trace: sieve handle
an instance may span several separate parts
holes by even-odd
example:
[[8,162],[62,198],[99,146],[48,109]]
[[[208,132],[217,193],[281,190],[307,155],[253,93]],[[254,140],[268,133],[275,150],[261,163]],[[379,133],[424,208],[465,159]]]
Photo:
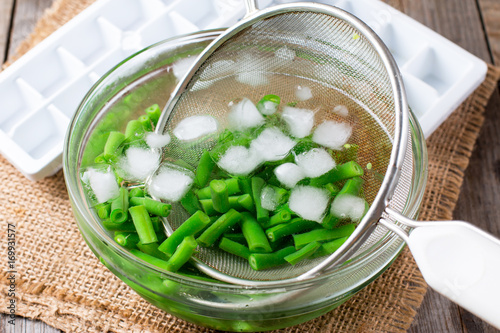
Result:
[[432,223],[428,226],[418,227],[410,233],[407,242],[420,270],[429,286],[438,292],[497,328],[500,328],[500,241],[492,236],[466,222],[451,221],[447,222]]
[[245,0],[246,13],[244,17],[244,18],[248,17],[255,12],[257,12],[258,11],[257,2],[256,0]]

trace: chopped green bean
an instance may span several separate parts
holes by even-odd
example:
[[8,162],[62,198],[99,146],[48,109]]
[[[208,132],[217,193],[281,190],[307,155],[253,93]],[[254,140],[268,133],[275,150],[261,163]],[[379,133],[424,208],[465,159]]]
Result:
[[184,238],[188,236],[195,235],[204,229],[211,223],[210,218],[206,214],[199,210],[180,225],[159,247],[159,250],[167,254],[168,255],[172,255],[175,251]]
[[319,249],[313,254],[313,257],[317,257],[329,255],[333,253],[339,249],[345,242],[349,237],[347,235],[346,237],[342,237],[329,242],[323,243]]
[[262,270],[271,268],[287,263],[284,258],[290,254],[296,251],[293,246],[289,246],[282,249],[272,253],[253,253],[249,256],[248,260],[251,267],[255,270]]
[[269,211],[263,208],[261,202],[261,192],[265,185],[265,181],[262,178],[258,177],[252,177],[251,181],[252,187],[253,199],[255,204],[257,221],[262,224],[267,223],[269,220]]
[[152,132],[153,130],[153,125],[148,115],[142,115],[140,116],[139,116],[138,120],[141,124],[145,132]]
[[127,125],[125,131],[125,136],[128,141],[134,140],[138,138],[144,134],[144,130],[143,126],[140,121],[136,120],[132,120],[127,123]]
[[129,249],[134,248],[136,248],[138,241],[139,243],[139,238],[136,232],[115,232],[114,239],[118,244],[124,247]]
[[161,269],[163,269],[168,270],[169,266],[166,260],[163,260],[146,253],[143,252],[139,250],[134,249],[130,249],[130,252],[137,257]]
[[364,174],[363,168],[357,163],[352,161],[339,165],[335,168],[320,176],[315,178],[310,179],[310,186],[321,186],[325,185],[329,183],[333,183],[338,181],[360,176]]
[[142,244],[147,244],[155,242],[158,240],[156,234],[154,230],[153,224],[145,206],[141,205],[138,206],[134,206],[128,209],[131,216],[137,232],[139,236],[140,240]]
[[223,237],[220,242],[219,244],[219,248],[227,252],[243,258],[247,260],[251,253],[248,247],[242,244],[225,237]]
[[166,217],[169,215],[172,207],[171,205],[146,197],[131,197],[130,200],[131,205],[137,206],[138,205],[144,205],[148,213],[159,216]]
[[169,256],[168,256],[164,253],[159,251],[158,248],[159,247],[158,242],[155,242],[147,244],[142,244],[140,241],[136,244],[139,249],[140,250],[145,253],[154,257],[164,260],[168,260]]
[[111,208],[111,204],[109,203],[103,203],[99,204],[94,207],[96,210],[99,217],[99,218],[104,219],[108,219],[110,216]]
[[199,204],[200,203],[203,210],[207,215],[211,216],[218,213],[214,208],[212,199],[203,199],[199,200]]
[[255,207],[254,202],[250,194],[244,194],[239,196],[237,201],[239,205],[249,211],[254,213],[255,211]]
[[284,209],[278,211],[273,215],[270,217],[269,222],[264,225],[265,228],[269,228],[276,225],[286,222],[290,221],[291,217],[291,213],[288,210]]
[[136,197],[144,197],[144,189],[141,187],[134,187],[129,190],[129,198]]
[[306,233],[298,234],[293,235],[294,242],[296,249],[300,249],[307,244],[316,241],[327,241],[351,235],[355,228],[355,224],[348,224],[337,228],[331,229],[317,229],[310,231]]
[[230,209],[229,205],[228,194],[228,190],[227,186],[225,182],[221,180],[212,180],[210,183],[211,194],[211,198],[213,203],[213,207],[217,212],[224,213]]
[[106,230],[113,231],[132,232],[136,232],[136,230],[134,224],[130,221],[126,221],[123,223],[115,223],[108,219],[105,219],[101,221],[101,222],[103,226]]
[[169,271],[174,272],[178,271],[191,257],[195,250],[198,245],[193,235],[184,238],[168,261],[167,260],[167,265],[165,269]]
[[238,222],[239,222],[241,218],[241,214],[233,209],[231,209],[214,222],[199,236],[197,240],[200,245],[206,247],[210,246],[215,243],[216,240],[232,226]]
[[246,212],[241,214],[242,218],[241,226],[242,232],[247,242],[249,248],[251,252],[258,253],[267,253],[272,252],[268,239],[264,231],[261,226],[250,213]]
[[195,173],[195,183],[200,187],[204,187],[207,183],[213,170],[215,166],[215,163],[211,157],[209,151],[205,150],[202,154],[199,161],[198,166]]
[[111,131],[109,134],[108,138],[104,147],[103,156],[106,159],[111,159],[116,157],[117,153],[118,150],[120,146],[125,140],[125,136],[123,133],[116,131]]
[[247,244],[246,240],[243,234],[244,233],[224,233],[223,236],[224,237],[235,242],[242,244]]
[[161,109],[160,109],[158,104],[154,104],[149,107],[145,109],[145,112],[149,117],[152,123],[156,126],[159,119],[161,115]]
[[128,217],[127,210],[128,210],[129,202],[128,190],[124,187],[120,187],[119,194],[111,203],[111,209],[110,218],[112,222],[117,223],[122,223],[126,221]]
[[243,192],[243,193],[253,196],[252,189],[251,178],[245,177],[243,178],[239,178],[239,186]]
[[317,241],[313,241],[295,252],[286,256],[284,259],[292,265],[294,265],[300,261],[305,259],[309,257],[315,253],[321,245],[321,243]]
[[194,192],[190,190],[186,194],[181,200],[181,204],[188,213],[192,215],[193,214],[197,211],[201,209],[200,203],[199,202]]
[[274,242],[286,236],[312,230],[321,226],[316,222],[304,220],[300,218],[296,218],[287,223],[281,224],[274,226],[270,228],[265,231],[268,238],[273,242]]

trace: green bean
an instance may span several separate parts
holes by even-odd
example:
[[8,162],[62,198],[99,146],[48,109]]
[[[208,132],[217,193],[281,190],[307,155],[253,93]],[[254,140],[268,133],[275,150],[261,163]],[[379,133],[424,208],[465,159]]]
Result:
[[159,247],[159,250],[167,254],[168,255],[172,255],[175,251],[184,238],[188,236],[195,235],[204,229],[211,222],[209,217],[204,213],[199,210],[195,213],[180,225]]
[[145,132],[152,132],[153,130],[153,125],[148,115],[142,115],[138,117],[138,120],[141,124]]
[[327,241],[351,235],[355,228],[355,224],[348,224],[337,228],[331,229],[317,229],[310,231],[306,233],[298,234],[294,234],[293,237],[296,250],[301,248],[307,244],[316,241]]
[[247,243],[243,233],[224,233],[223,236],[224,237],[232,241],[242,244],[246,245]]
[[116,131],[111,131],[109,134],[108,138],[104,147],[103,156],[104,158],[109,159],[113,157],[116,157],[117,151],[122,143],[125,141],[125,136],[123,133]]
[[168,270],[169,266],[167,261],[165,260],[160,259],[151,255],[135,249],[130,249],[130,253],[131,253],[137,257],[161,269],[163,269]]
[[228,194],[228,190],[227,186],[225,182],[221,180],[212,180],[210,183],[211,194],[211,198],[213,203],[213,207],[217,212],[224,213],[230,209],[229,205]]
[[278,204],[282,204],[288,201],[288,200],[290,193],[289,191],[280,187],[272,185],[268,185],[270,186],[274,189],[276,197],[276,202],[277,200]]
[[168,260],[170,258],[164,253],[159,251],[158,248],[159,247],[158,242],[155,242],[147,244],[142,244],[140,241],[136,244],[139,249],[140,250],[145,253],[154,257],[164,260]]
[[139,243],[139,238],[136,232],[115,232],[114,238],[115,242],[124,247],[130,249],[132,248],[136,248],[138,241]]
[[134,224],[130,221],[126,221],[123,223],[115,223],[108,219],[105,219],[101,221],[101,222],[103,226],[106,230],[113,231],[132,232],[136,232],[136,230]]
[[338,181],[360,176],[364,174],[363,168],[357,163],[352,161],[339,165],[335,168],[320,176],[315,178],[310,179],[310,186],[321,186],[325,185],[329,183],[333,183]]
[[254,202],[250,194],[244,194],[237,197],[238,198],[237,201],[240,206],[251,212],[255,212],[255,207]]
[[97,205],[94,207],[98,214],[99,218],[104,219],[108,219],[110,216],[111,208],[111,204],[106,202],[107,203],[102,203]]
[[268,239],[264,231],[261,226],[250,213],[246,212],[241,213],[242,219],[241,228],[244,236],[247,242],[249,248],[251,252],[258,253],[267,253],[272,252]]
[[316,252],[321,245],[321,243],[317,241],[313,241],[295,252],[286,256],[284,259],[292,265],[294,265],[300,261],[305,259],[311,256],[315,252]]
[[129,198],[136,197],[144,197],[144,189],[141,187],[134,187],[129,190]]
[[200,199],[199,202],[203,210],[207,215],[211,216],[218,213],[214,208],[212,199]]
[[[234,178],[223,179],[227,187],[228,193],[228,195],[233,195],[237,194],[241,192],[239,184],[238,179]],[[210,186],[207,186],[197,191],[196,194],[200,200],[203,199],[210,199],[211,197],[211,190]]]
[[127,210],[128,210],[129,202],[128,190],[124,187],[120,187],[119,194],[111,203],[111,209],[110,218],[112,222],[117,223],[122,223],[126,221],[128,217]]
[[287,223],[281,224],[274,226],[270,228],[265,231],[268,238],[273,242],[274,242],[286,236],[312,230],[321,226],[316,222],[304,220],[300,218],[296,218]]
[[[342,188],[337,195],[333,200],[334,203],[340,195],[345,194],[358,195],[361,189],[364,181],[359,177],[355,177],[347,180]],[[338,225],[342,218],[334,215],[330,213],[328,213],[323,220],[322,224],[324,228],[328,229],[332,229]]]
[[140,205],[138,206],[134,206],[128,209],[131,216],[137,232],[139,236],[140,240],[142,244],[147,244],[155,242],[158,240],[150,217],[144,205]]
[[199,236],[197,240],[200,245],[206,247],[210,246],[215,243],[216,240],[232,226],[238,222],[239,222],[241,218],[241,214],[233,209],[231,209],[214,222]]
[[349,237],[347,235],[346,237],[342,237],[329,242],[323,243],[319,249],[313,255],[313,257],[317,257],[329,255],[333,253],[339,249],[345,242]]
[[265,185],[265,181],[261,178],[257,177],[252,177],[251,181],[252,187],[253,199],[255,204],[256,210],[257,221],[262,224],[267,223],[269,220],[269,211],[263,208],[261,202],[261,194],[262,190]]
[[262,270],[271,268],[287,263],[284,258],[290,254],[296,251],[293,246],[289,246],[282,249],[272,253],[254,253],[250,254],[248,260],[251,267],[255,270]]
[[219,248],[227,252],[245,259],[248,259],[251,253],[248,247],[242,244],[225,237],[223,237],[220,242],[219,244]]
[[281,210],[278,210],[275,214],[271,216],[268,222],[262,225],[266,228],[269,228],[273,226],[275,226],[282,223],[290,221],[291,217],[291,215],[289,211],[285,209]]
[[198,166],[195,173],[195,184],[200,187],[204,187],[207,183],[213,170],[215,166],[215,163],[211,157],[209,151],[205,150],[202,154],[199,161]]
[[186,193],[186,195],[180,200],[181,204],[188,213],[192,215],[193,214],[197,211],[201,209],[200,203],[199,202],[195,194],[192,190],[191,190]]
[[332,183],[329,183],[325,185],[325,189],[327,189],[332,197],[337,195],[338,194],[340,190],[338,186]]
[[242,192],[251,196],[253,196],[252,191],[251,178],[246,177],[238,178],[239,186],[241,188]]
[[161,115],[161,109],[160,109],[158,104],[154,104],[145,109],[145,112],[148,116],[153,124],[156,126],[159,119]]
[[138,138],[144,134],[144,130],[143,126],[140,121],[136,120],[132,120],[127,123],[127,125],[125,131],[125,136],[128,141],[134,140]]
[[167,265],[165,269],[169,271],[174,272],[178,271],[191,257],[195,250],[198,245],[193,235],[184,238],[177,248],[173,254],[167,262]]
[[144,205],[148,213],[159,216],[166,217],[170,214],[172,207],[171,205],[146,197],[132,197],[130,200],[131,205],[137,206],[138,205]]

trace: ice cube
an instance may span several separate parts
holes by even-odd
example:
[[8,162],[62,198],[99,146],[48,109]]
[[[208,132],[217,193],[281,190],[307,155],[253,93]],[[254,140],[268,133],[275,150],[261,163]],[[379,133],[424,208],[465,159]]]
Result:
[[288,61],[294,60],[295,56],[296,56],[295,51],[292,50],[286,47],[282,47],[275,51],[275,57]]
[[330,211],[332,215],[341,218],[348,218],[354,221],[359,221],[363,217],[366,207],[366,201],[362,198],[349,194],[340,194],[333,200]]
[[311,110],[292,107],[286,106],[283,111],[282,116],[283,120],[286,122],[291,135],[297,138],[302,138],[310,134],[314,123],[314,112]]
[[250,149],[262,158],[263,161],[277,161],[287,156],[292,148],[296,145],[296,142],[284,134],[277,127],[265,128],[250,144]]
[[276,208],[278,204],[276,192],[273,188],[269,186],[265,186],[262,190],[260,198],[261,200],[261,204],[263,208],[270,211],[274,211]]
[[125,173],[127,177],[133,180],[143,181],[147,178],[158,168],[160,161],[160,153],[156,151],[150,149],[146,149],[137,147],[131,147],[126,150],[125,154],[120,160],[118,164]]
[[266,115],[270,115],[274,114],[277,110],[278,106],[279,105],[275,103],[270,101],[265,101],[265,102],[261,104],[261,105],[258,109],[262,114]]
[[248,175],[257,168],[262,161],[261,157],[251,150],[243,146],[232,146],[227,150],[217,163],[219,167],[231,174],[236,175]]
[[240,73],[236,76],[236,80],[241,83],[249,85],[255,87],[269,84],[269,80],[267,76],[267,75],[262,72],[253,71],[251,72],[244,72]]
[[297,183],[299,181],[306,177],[305,176],[301,169],[297,164],[293,163],[285,163],[280,165],[274,169],[274,173],[281,184],[282,184],[289,188],[293,188]]
[[188,169],[179,169],[172,166],[163,166],[151,179],[148,185],[148,191],[154,198],[166,200],[172,202],[176,202],[183,198],[193,183],[193,175]]
[[295,157],[296,164],[299,166],[305,176],[313,178],[320,176],[327,172],[336,167],[336,163],[331,156],[325,149],[319,148],[314,148],[306,152],[300,154]]
[[254,104],[247,98],[245,98],[238,103],[231,106],[231,111],[228,116],[229,123],[229,127],[234,130],[243,131],[250,128],[256,127],[263,124],[265,120]]
[[328,204],[329,198],[329,193],[327,190],[310,186],[297,186],[292,189],[289,200],[289,208],[298,215],[304,219],[319,222],[321,222]]
[[154,148],[160,148],[164,147],[170,143],[171,139],[170,135],[168,133],[166,134],[160,134],[153,132],[148,132],[146,135],[145,140],[149,147]]
[[174,127],[173,133],[179,140],[184,141],[190,141],[195,140],[209,134],[216,132],[218,128],[218,124],[217,120],[213,117],[209,115],[196,115],[185,118],[179,122],[175,128]]
[[115,174],[110,170],[106,171],[101,171],[91,168],[82,174],[82,181],[89,185],[96,198],[98,203],[102,203],[107,201],[119,195],[119,187],[116,178]]
[[352,133],[352,127],[348,124],[344,123],[340,123],[333,121],[325,121],[317,126],[313,134],[312,140],[317,143],[329,148],[337,150],[341,150],[343,146],[349,139]]
[[312,92],[310,88],[306,86],[299,86],[301,85],[297,86],[295,91],[295,95],[299,101],[304,101],[309,99],[313,97]]
[[188,58],[181,59],[175,62],[172,66],[173,73],[177,80],[181,80],[187,72],[196,59],[196,57],[186,57]]
[[333,108],[333,112],[341,116],[346,117],[348,116],[348,110],[346,106],[344,105],[338,105]]

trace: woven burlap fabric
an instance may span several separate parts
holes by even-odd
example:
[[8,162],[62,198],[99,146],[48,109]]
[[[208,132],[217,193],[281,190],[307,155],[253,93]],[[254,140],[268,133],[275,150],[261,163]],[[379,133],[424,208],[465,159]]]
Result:
[[[36,183],[29,181],[4,159],[0,156],[0,220],[2,224],[0,235],[2,240],[6,239],[7,223],[15,224],[17,243],[17,271],[16,290],[18,315],[41,320],[64,331],[78,332],[213,332],[207,329],[190,324],[167,314],[144,301],[123,283],[102,266],[85,244],[79,233],[71,211],[62,173]],[[281,332],[403,332],[408,329],[426,292],[426,285],[409,251],[405,250],[386,272],[342,306],[321,317],[298,326],[281,330]],[[429,180],[424,198],[421,217],[425,219],[450,219],[459,194],[464,172],[483,121],[484,108],[496,85],[500,70],[490,67],[487,78],[483,83],[428,140],[429,156]],[[32,35],[20,46],[18,56],[24,53],[80,11],[94,1],[57,0],[40,21]],[[5,265],[2,265],[2,276],[0,282],[0,310],[6,312],[8,283]],[[1,241],[2,253],[6,253],[7,241]]]

